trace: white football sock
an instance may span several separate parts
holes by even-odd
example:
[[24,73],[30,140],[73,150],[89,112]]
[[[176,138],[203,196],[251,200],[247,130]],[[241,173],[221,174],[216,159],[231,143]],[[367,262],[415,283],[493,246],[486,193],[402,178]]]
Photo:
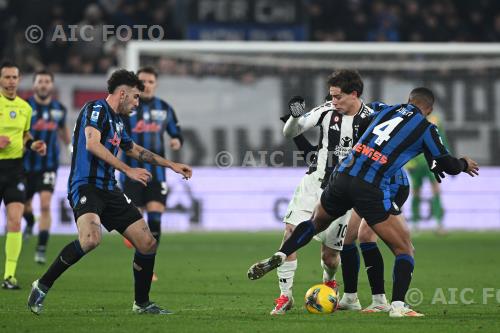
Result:
[[333,269],[326,265],[322,259],[321,261],[321,265],[323,269],[323,282],[332,281],[330,280],[335,280],[335,276],[337,271],[337,267]]
[[281,295],[285,295],[289,297],[292,295],[292,291],[294,275],[297,268],[297,259],[292,261],[285,261],[282,265],[277,268],[277,273],[279,280],[279,286],[281,293]]
[[372,295],[372,302],[376,304],[387,304],[387,300],[385,294],[374,294],[376,295]]

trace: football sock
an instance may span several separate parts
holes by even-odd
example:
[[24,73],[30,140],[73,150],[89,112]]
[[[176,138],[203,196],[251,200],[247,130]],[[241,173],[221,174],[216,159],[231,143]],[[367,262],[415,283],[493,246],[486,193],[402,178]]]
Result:
[[156,253],[150,254],[142,254],[136,251],[134,256],[133,267],[134,280],[135,294],[135,302],[140,305],[148,304],[149,300],[149,294],[151,285]]
[[307,244],[312,239],[316,232],[313,224],[311,220],[307,220],[297,225],[297,226],[291,235],[284,243],[279,251],[283,253],[287,256],[295,252],[300,248]]
[[153,236],[156,240],[158,245],[160,240],[161,234],[161,219],[162,213],[158,212],[148,212],[147,215],[147,221],[151,232]]
[[323,269],[323,282],[332,281],[330,280],[335,280],[335,277],[338,267],[332,268],[326,265],[322,259],[321,261],[321,265]]
[[297,266],[298,260],[294,260],[292,261],[285,261],[282,265],[277,268],[277,273],[279,281],[279,286],[281,295],[292,296],[292,290],[294,277]]
[[358,250],[356,244],[353,244],[344,244],[343,249],[340,254],[341,256],[342,273],[344,284],[344,293],[357,293],[358,277],[360,263],[360,259]]
[[360,244],[361,251],[364,259],[365,267],[370,285],[372,293],[372,295],[385,294],[384,281],[384,265],[383,258],[379,249],[376,242],[366,242]]
[[406,293],[409,287],[411,281],[412,275],[414,268],[414,259],[412,256],[405,254],[401,254],[396,256],[393,274],[393,289],[392,302],[397,301],[404,302]]
[[78,240],[75,240],[65,246],[57,257],[47,271],[39,280],[40,283],[47,288],[47,290],[51,288],[56,279],[65,271],[71,266],[80,260],[85,254]]
[[36,249],[36,251],[45,252],[49,237],[49,231],[47,230],[40,230],[39,232],[38,239],[38,243]]
[[5,279],[11,276],[15,278],[15,274],[18,260],[21,250],[22,246],[22,232],[7,232],[6,238],[5,251],[6,256],[5,267],[4,279]]
[[32,212],[25,212],[23,215],[24,218],[26,222],[28,227],[33,228],[35,221],[34,216]]

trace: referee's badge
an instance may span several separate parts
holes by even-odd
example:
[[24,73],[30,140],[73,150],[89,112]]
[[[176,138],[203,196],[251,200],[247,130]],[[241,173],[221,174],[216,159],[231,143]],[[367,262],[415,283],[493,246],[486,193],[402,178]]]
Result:
[[87,201],[87,200],[86,196],[82,196],[84,197],[81,197],[80,201],[80,205],[81,203],[82,205],[86,203]]
[[24,183],[21,182],[17,184],[17,189],[22,192],[26,191],[25,190],[25,186]]
[[16,115],[16,111],[11,111],[10,114],[9,113],[11,119],[15,119],[17,114]]

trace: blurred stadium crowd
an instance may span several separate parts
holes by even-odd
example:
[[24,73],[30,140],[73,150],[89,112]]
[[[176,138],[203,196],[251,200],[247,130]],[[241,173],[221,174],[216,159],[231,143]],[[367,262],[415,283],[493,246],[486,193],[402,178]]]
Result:
[[[0,47],[1,57],[15,58],[25,72],[44,66],[55,72],[78,73],[106,73],[117,61],[124,49],[124,42],[114,37],[104,41],[100,38],[94,38],[92,42],[82,41],[71,42],[57,39],[53,42],[50,38],[56,25],[92,25],[95,29],[91,32],[97,36],[102,36],[103,25],[161,25],[164,29],[164,40],[179,40],[185,38],[189,7],[195,0],[184,1],[176,0],[99,0],[95,1],[77,0],[68,1],[56,0],[0,0]],[[304,9],[300,24],[306,25],[309,41],[387,41],[438,42],[445,41],[468,42],[500,42],[500,2],[491,0],[463,1],[441,0],[380,0],[374,1],[362,0],[331,1],[327,0],[297,0]],[[44,38],[41,43],[31,44],[26,41],[25,29],[34,23],[44,30]],[[163,64],[168,73],[172,63]]]

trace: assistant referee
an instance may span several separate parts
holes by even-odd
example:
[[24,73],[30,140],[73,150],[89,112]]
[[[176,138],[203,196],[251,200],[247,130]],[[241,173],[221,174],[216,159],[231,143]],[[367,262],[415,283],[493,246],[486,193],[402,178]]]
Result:
[[32,113],[32,108],[27,102],[17,96],[17,90],[20,80],[20,72],[18,66],[9,62],[5,62],[0,65],[0,203],[4,201],[7,213],[7,230],[5,250],[6,256],[4,278],[2,288],[10,290],[19,289],[19,285],[15,277],[17,263],[22,246],[21,221],[24,209],[25,193],[25,184],[23,166],[23,157],[24,149],[30,149],[43,156],[46,154],[46,144],[40,140],[34,141],[29,132]]

